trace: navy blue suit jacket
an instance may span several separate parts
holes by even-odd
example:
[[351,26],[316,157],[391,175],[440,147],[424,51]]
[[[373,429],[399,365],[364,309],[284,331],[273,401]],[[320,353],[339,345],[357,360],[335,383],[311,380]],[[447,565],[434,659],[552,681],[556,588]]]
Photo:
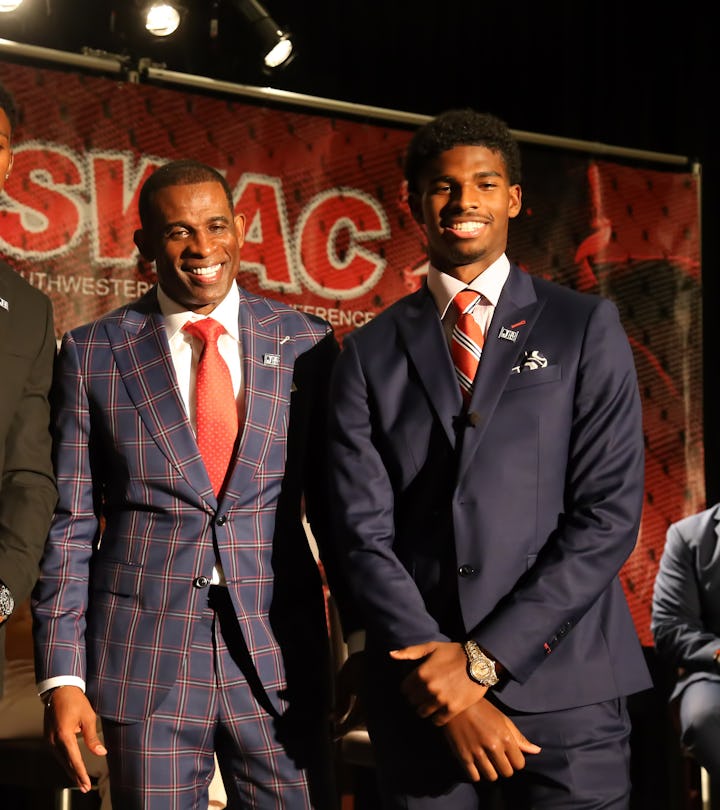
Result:
[[712,658],[720,646],[720,503],[698,514],[687,517],[671,525],[668,530],[665,544],[654,586],[652,614],[652,630],[658,655],[680,673],[671,697],[677,697],[689,683],[699,680],[720,680],[720,671]]
[[615,306],[603,298],[582,294],[535,277],[512,265],[488,332],[467,418],[462,416],[461,396],[437,308],[426,287],[401,300],[346,339],[334,371],[331,443],[336,531],[353,591],[367,627],[369,655],[376,656],[370,699],[389,700],[377,667],[393,678],[387,651],[430,640],[473,638],[507,668],[510,680],[494,694],[509,707],[526,712],[552,711],[617,698],[649,687],[651,682],[618,574],[636,544],[644,493],[644,458],[641,409],[632,354]]

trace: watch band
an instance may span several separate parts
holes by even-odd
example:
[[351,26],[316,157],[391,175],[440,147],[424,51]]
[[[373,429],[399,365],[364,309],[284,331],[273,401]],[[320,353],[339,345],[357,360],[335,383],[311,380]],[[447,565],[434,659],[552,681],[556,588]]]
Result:
[[495,661],[488,657],[474,640],[470,639],[464,643],[464,648],[468,661],[468,666],[467,671],[470,678],[479,684],[488,688],[494,686],[499,682],[499,678],[496,672],[495,665]]
[[0,617],[9,617],[15,608],[14,599],[10,590],[4,583],[0,582]]

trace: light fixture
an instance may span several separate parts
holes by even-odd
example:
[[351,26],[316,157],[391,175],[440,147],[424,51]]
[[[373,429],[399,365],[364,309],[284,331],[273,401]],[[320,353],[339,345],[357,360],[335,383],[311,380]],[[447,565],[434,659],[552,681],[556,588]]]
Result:
[[281,29],[258,0],[233,0],[233,4],[254,32],[256,38],[260,45],[264,64],[267,71],[287,66],[291,62],[295,55],[292,41],[289,33]]
[[22,4],[23,0],[0,0],[0,13],[13,12]]
[[171,35],[176,31],[179,26],[181,18],[180,11],[174,5],[164,2],[155,2],[146,8],[145,15],[145,27],[148,32],[154,36],[159,37],[166,37]]

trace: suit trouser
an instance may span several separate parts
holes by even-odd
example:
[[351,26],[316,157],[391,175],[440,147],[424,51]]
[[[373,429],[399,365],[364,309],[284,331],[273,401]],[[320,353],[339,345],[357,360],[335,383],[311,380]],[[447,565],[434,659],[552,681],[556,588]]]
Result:
[[211,586],[207,607],[196,630],[185,665],[172,689],[149,718],[142,723],[122,724],[103,719],[113,806],[125,810],[206,810],[215,751],[228,797],[227,808],[262,810],[303,810],[332,807],[333,795],[323,741],[321,718],[315,716],[304,723],[288,722],[289,710],[280,716],[261,685],[242,635],[226,588]]
[[709,773],[714,781],[720,781],[720,683],[715,680],[699,680],[688,684],[680,695],[679,714],[683,744],[690,750],[698,761]]
[[[416,763],[414,770],[419,776],[423,768],[432,769],[431,758],[444,773],[431,789],[411,796],[405,791],[413,786],[409,780],[401,787],[394,783],[397,772],[389,762],[386,773],[380,766],[381,791],[385,807],[394,810],[480,810],[499,806],[516,810],[627,810],[630,801],[629,752],[630,723],[624,698],[557,712],[532,714],[518,713],[503,709],[528,739],[543,747],[538,755],[526,755],[526,767],[508,779],[502,778],[495,783],[470,783],[464,781],[438,729],[429,729],[430,735],[435,736],[434,751],[422,764]],[[406,774],[412,773],[413,765],[406,760]]]

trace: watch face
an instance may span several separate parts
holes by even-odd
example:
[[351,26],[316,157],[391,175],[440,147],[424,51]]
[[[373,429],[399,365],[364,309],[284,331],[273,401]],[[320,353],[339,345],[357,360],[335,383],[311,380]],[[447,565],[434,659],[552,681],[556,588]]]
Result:
[[498,679],[491,661],[483,656],[483,657],[471,662],[469,668],[471,677],[483,686],[491,686],[496,684]]

